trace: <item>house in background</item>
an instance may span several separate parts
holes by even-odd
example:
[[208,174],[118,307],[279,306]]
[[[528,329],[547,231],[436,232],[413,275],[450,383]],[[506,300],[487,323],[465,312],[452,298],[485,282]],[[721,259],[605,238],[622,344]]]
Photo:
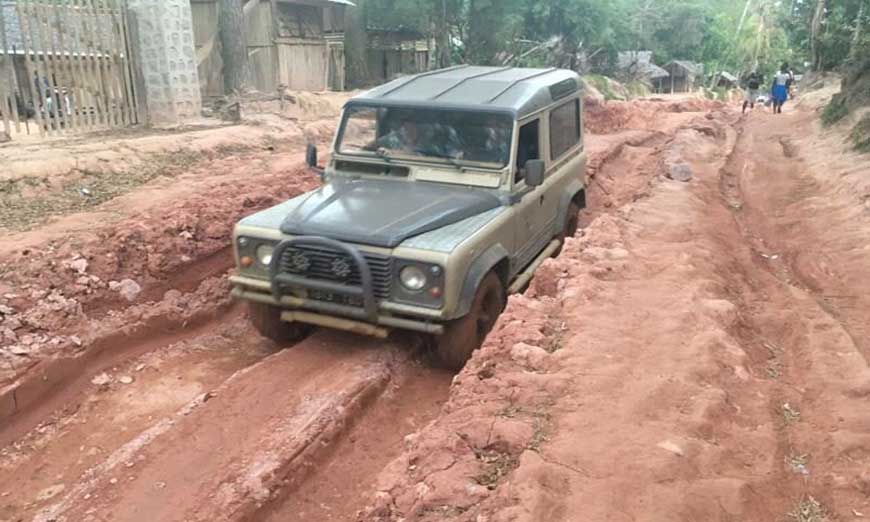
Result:
[[617,60],[617,69],[622,77],[629,81],[634,80],[638,80],[654,88],[660,85],[669,77],[669,73],[664,69],[658,66],[652,62],[652,51],[624,51],[618,53]]
[[[275,92],[281,86],[296,90],[320,91],[345,89],[344,14],[346,7],[355,5],[348,0],[260,0],[245,19],[252,88],[264,92]],[[200,83],[203,97],[218,97],[225,95],[218,32],[218,0],[191,0],[191,4]]]
[[669,75],[669,79],[662,79],[657,81],[657,92],[684,93],[692,92],[695,88],[697,80],[703,78],[704,70],[703,64],[698,64],[693,62],[680,60],[674,60],[663,67]]
[[380,84],[406,74],[414,74],[428,70],[430,63],[430,50],[431,46],[425,35],[414,29],[406,28],[398,28],[390,29],[369,25],[366,30],[368,45],[366,56],[368,76],[366,83],[371,84]]
[[733,89],[739,87],[739,79],[734,75],[729,72],[725,71],[720,71],[717,75],[715,85],[720,88]]

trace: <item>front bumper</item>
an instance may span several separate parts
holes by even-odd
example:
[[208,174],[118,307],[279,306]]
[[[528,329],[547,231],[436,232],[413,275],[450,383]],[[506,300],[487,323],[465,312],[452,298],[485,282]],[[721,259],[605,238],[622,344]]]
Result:
[[377,304],[373,314],[366,310],[360,308],[288,295],[275,296],[272,285],[269,281],[236,275],[229,278],[234,287],[232,291],[233,297],[278,307],[289,310],[302,310],[314,313],[326,318],[333,317],[341,320],[332,325],[341,329],[363,332],[363,329],[343,328],[341,324],[347,324],[348,319],[360,324],[371,324],[387,328],[395,328],[439,335],[444,331],[439,311],[383,301]]

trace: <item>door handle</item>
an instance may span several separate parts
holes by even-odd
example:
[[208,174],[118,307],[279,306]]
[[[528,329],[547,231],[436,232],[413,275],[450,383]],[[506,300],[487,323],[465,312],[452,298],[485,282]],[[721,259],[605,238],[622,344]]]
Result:
[[542,194],[539,199],[539,205],[542,206],[543,206],[545,198],[544,194],[543,196]]

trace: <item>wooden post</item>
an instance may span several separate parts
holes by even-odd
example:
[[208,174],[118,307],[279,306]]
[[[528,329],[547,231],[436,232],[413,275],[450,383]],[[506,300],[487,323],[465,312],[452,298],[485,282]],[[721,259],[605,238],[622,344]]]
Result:
[[[33,57],[33,36],[31,32],[31,26],[28,13],[23,2],[17,2],[16,6],[21,34],[24,47],[25,60],[30,88],[34,88],[34,77],[38,75]],[[37,82],[33,100],[35,116],[38,125],[40,136],[46,136],[46,129],[43,123],[43,114],[40,106],[42,103],[41,96],[41,85]]]
[[126,19],[125,15],[126,7],[126,1],[118,0],[113,16],[114,20],[117,25],[119,42],[118,48],[119,56],[119,61],[121,69],[118,73],[121,75],[126,118],[128,125],[132,125],[136,123],[135,114],[134,99],[132,89],[132,82],[129,69],[131,66],[130,56],[128,50],[129,46],[126,25]]
[[[14,82],[11,91],[11,99],[5,90],[0,91],[0,96],[2,103],[0,110],[5,133],[11,138],[10,118],[13,108],[16,104],[15,95],[15,86]],[[4,15],[2,3],[0,6],[0,64],[5,65],[9,65],[11,70],[14,70],[14,58],[10,59],[8,52],[8,45],[6,36]]]
[[124,73],[127,83],[128,103],[130,107],[130,118],[131,124],[135,123],[139,123],[137,91],[134,72],[136,69],[136,63],[133,50],[133,43],[130,38],[132,34],[129,27],[130,20],[127,2],[127,0],[120,0],[121,18],[121,23],[123,34],[124,51],[126,60]]

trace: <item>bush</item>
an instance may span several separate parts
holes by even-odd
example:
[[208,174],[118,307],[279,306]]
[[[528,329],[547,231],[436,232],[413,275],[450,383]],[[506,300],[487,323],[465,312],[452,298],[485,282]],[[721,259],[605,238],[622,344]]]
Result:
[[847,115],[849,111],[846,98],[841,94],[836,94],[822,112],[821,118],[824,125],[829,126],[843,119]]
[[870,153],[870,113],[866,113],[863,117],[855,126],[850,133],[850,138],[852,141],[856,150],[865,153]]

